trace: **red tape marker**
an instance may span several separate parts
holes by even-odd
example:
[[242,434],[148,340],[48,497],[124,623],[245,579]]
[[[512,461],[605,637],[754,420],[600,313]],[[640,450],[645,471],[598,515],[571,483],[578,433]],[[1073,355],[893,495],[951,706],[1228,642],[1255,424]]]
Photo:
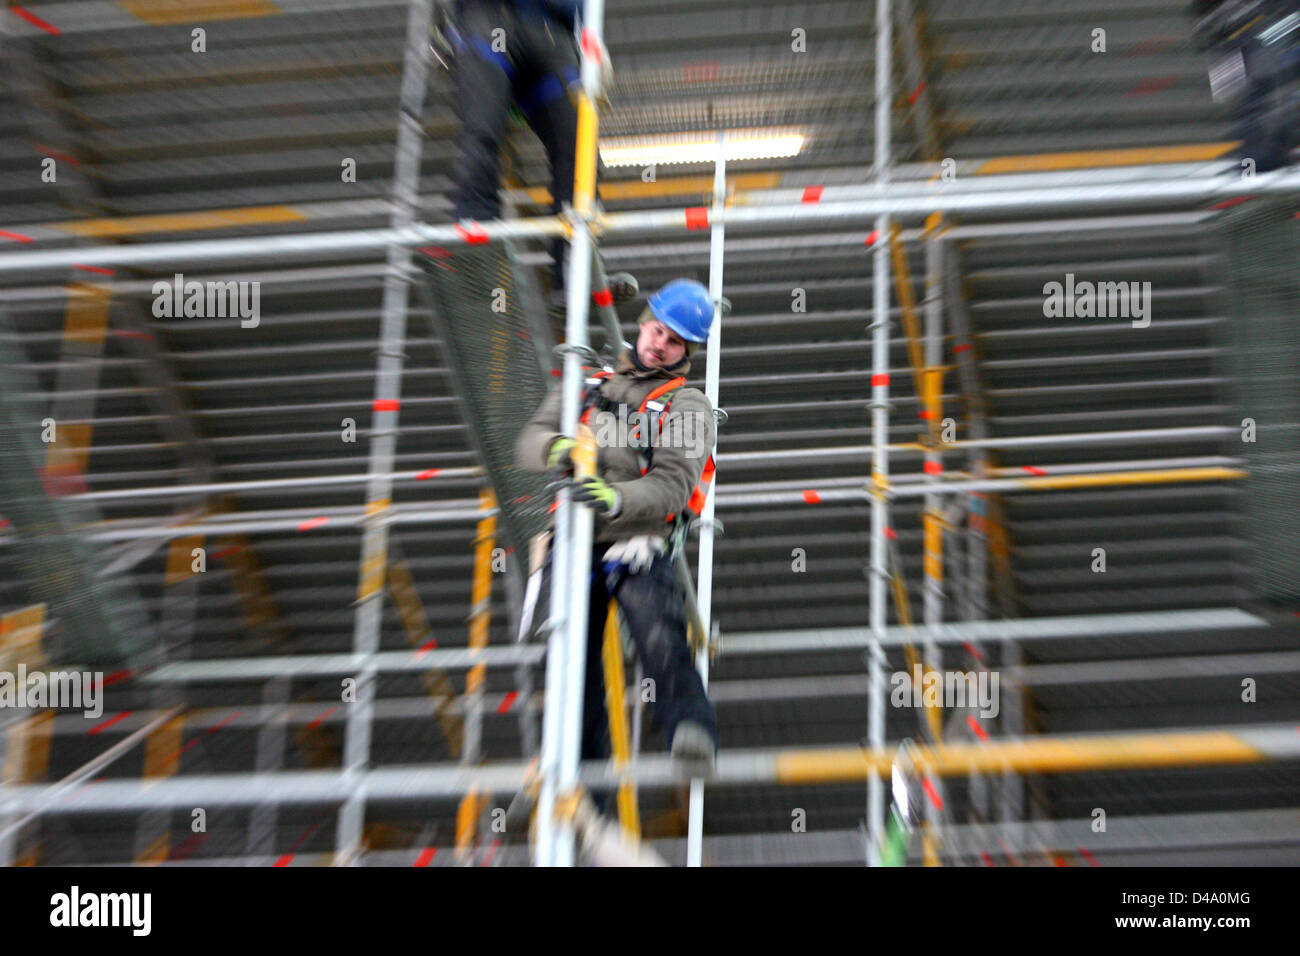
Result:
[[890,384],[890,374],[883,374],[881,375],[872,375],[871,382],[872,387],[888,387]]
[[101,687],[106,687],[118,682],[129,679],[134,675],[134,671],[128,669],[113,672],[106,676],[101,683]]
[[709,225],[708,218],[708,211],[706,207],[690,207],[685,210],[686,229],[690,230],[702,230],[707,229]]
[[0,237],[6,238],[23,243],[31,243],[35,241],[32,237],[4,230],[0,230]]
[[592,299],[595,304],[603,307],[612,305],[613,301],[612,292],[607,288],[592,293]]
[[134,711],[128,710],[120,713],[98,724],[87,731],[87,735],[96,735],[102,731],[118,723],[131,715]]
[[1081,856],[1090,863],[1093,867],[1099,867],[1100,865],[1095,858],[1086,848],[1078,847],[1077,849]]
[[426,480],[437,476],[442,470],[438,468],[432,468],[421,472],[416,475],[416,480]]
[[897,533],[892,527],[888,527],[884,530],[886,535],[889,540],[897,540]]
[[29,23],[44,31],[53,35],[60,35],[61,31],[56,27],[36,15],[17,5],[9,7],[15,14]]
[[107,268],[94,266],[83,264],[74,264],[73,268],[98,274],[107,275],[114,275],[114,270]]
[[803,501],[812,504],[821,502],[821,498],[815,490],[807,489],[802,492]]
[[983,741],[987,741],[989,738],[987,733],[979,724],[977,720],[974,716],[967,716],[967,723],[974,734]]
[[311,530],[326,524],[330,520],[328,516],[322,516],[304,521],[299,525],[297,530],[301,532]]
[[806,187],[803,193],[801,201],[804,203],[815,203],[820,201],[824,190],[824,186],[819,185]]
[[489,239],[486,233],[478,223],[472,223],[471,227],[467,228],[458,224],[455,227],[456,231],[464,240],[468,244],[484,244],[488,243]]
[[866,237],[865,244],[869,246],[875,244],[879,237],[878,231],[873,231]]
[[986,852],[981,852],[980,855],[981,860],[986,867],[993,867],[996,865],[991,855]]
[[971,350],[971,344],[960,344],[954,346],[953,353],[961,353]]
[[1245,202],[1256,197],[1252,196],[1243,196],[1230,199],[1214,204],[1209,207],[1212,210],[1220,210],[1230,208]]
[[923,469],[926,474],[933,475],[938,475],[942,473],[943,469],[941,462],[930,461],[925,463]]
[[926,83],[922,80],[909,95],[908,101],[910,105],[915,105],[916,101],[919,97],[926,87]]
[[207,730],[208,733],[214,733],[229,724],[242,714],[242,711],[237,711]]
[[278,867],[287,867],[295,857],[295,854],[290,853],[282,856],[273,864],[273,868]]
[[583,28],[581,35],[581,44],[583,52],[591,59],[599,65],[602,61],[599,43],[590,30]]
[[1125,92],[1125,96],[1134,96],[1149,95],[1169,89],[1175,82],[1177,78],[1172,76],[1142,81]]
[[437,642],[436,638],[432,638],[419,648],[415,656],[415,660],[420,660],[425,656],[433,649],[437,648]]
[[1023,466],[1023,470],[1032,475],[1039,476],[1045,476],[1048,474],[1044,469],[1033,466]]
[[374,412],[391,411],[399,411],[401,403],[400,400],[374,400],[372,403],[372,408]]
[[37,145],[38,152],[62,162],[67,162],[74,165],[80,165],[80,161],[73,156],[57,151],[41,145]]
[[984,656],[971,642],[963,642],[962,645],[973,657],[980,661],[984,661]]
[[307,725],[308,729],[318,729],[324,721],[333,713],[338,709],[337,705],[327,709]]
[[436,848],[430,847],[423,849],[412,866],[417,867],[427,867],[434,857],[436,853]]
[[926,794],[937,810],[942,811],[944,807],[943,801],[928,778],[922,779],[922,786]]
[[517,691],[508,692],[497,709],[498,714],[506,714],[519,696]]

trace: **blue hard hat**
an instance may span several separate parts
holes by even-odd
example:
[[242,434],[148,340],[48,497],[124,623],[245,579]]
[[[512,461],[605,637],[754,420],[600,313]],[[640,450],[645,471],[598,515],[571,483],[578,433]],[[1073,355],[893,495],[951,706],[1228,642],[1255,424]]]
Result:
[[668,283],[648,299],[648,304],[655,317],[686,341],[700,343],[707,341],[715,310],[714,304],[706,287],[698,281],[686,279],[677,279]]

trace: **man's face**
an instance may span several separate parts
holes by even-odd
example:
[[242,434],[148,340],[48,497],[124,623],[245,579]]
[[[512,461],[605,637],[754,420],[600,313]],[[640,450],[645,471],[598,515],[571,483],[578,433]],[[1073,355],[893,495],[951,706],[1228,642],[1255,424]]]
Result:
[[685,357],[685,342],[674,332],[658,320],[653,318],[641,325],[636,345],[637,352],[643,364],[650,367],[674,366]]

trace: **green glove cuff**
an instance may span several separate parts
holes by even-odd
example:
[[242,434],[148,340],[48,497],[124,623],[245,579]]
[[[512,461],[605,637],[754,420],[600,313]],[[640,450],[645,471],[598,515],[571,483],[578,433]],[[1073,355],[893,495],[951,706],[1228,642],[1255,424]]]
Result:
[[573,439],[563,436],[553,440],[548,450],[547,459],[547,468],[556,468],[563,456],[573,448],[576,443]]
[[621,496],[617,490],[598,477],[591,477],[578,482],[576,487],[575,500],[587,503],[599,503],[605,517],[615,517],[621,510]]

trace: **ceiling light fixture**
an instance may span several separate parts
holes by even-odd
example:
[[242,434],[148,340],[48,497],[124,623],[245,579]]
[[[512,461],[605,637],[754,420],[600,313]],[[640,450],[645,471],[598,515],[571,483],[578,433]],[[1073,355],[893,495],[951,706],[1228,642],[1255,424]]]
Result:
[[[693,132],[693,133],[611,138],[601,141],[599,149],[604,164],[609,167],[629,167],[713,162],[717,154],[717,134],[713,132]],[[759,128],[725,131],[724,138],[726,161],[734,161],[791,157],[800,153],[806,140],[805,135],[795,130]]]

